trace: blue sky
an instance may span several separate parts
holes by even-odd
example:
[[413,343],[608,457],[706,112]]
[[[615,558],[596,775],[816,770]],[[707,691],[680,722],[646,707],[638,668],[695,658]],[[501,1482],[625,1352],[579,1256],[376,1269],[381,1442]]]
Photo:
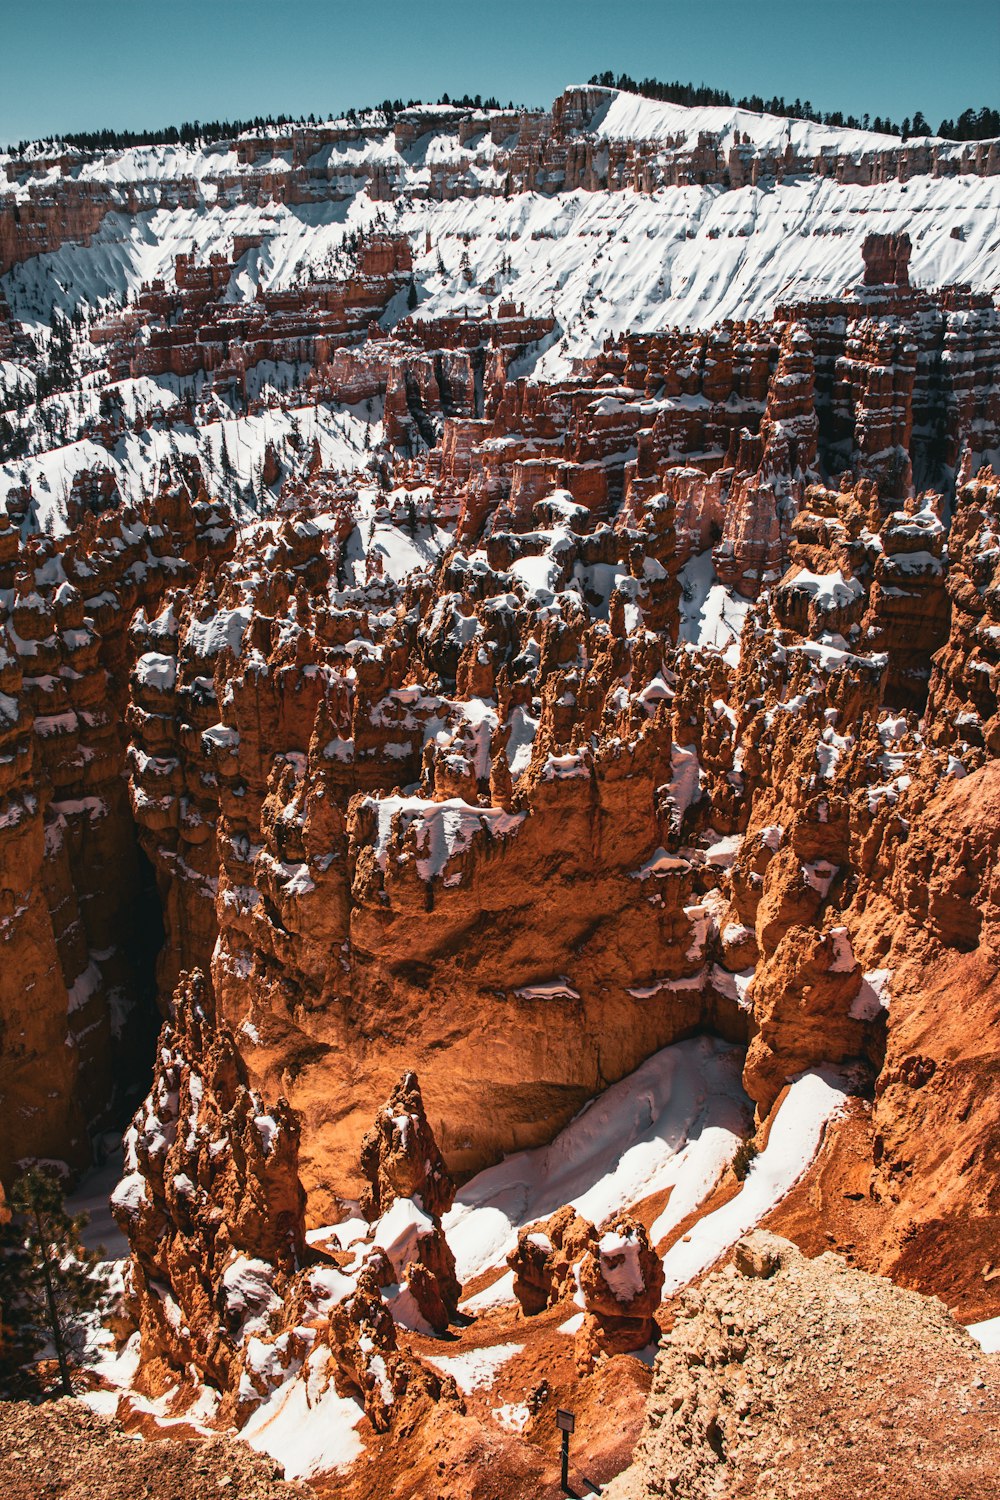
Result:
[[741,93],[807,98],[819,109],[888,115],[899,120],[921,107],[935,130],[941,118],[969,106],[1000,105],[1000,0],[684,0],[424,0],[424,4],[382,0],[98,0],[0,0],[0,142],[104,126],[138,129],[182,121],[277,113],[324,115],[391,97],[437,98],[442,92],[490,95],[547,105],[563,86],[604,70],[707,83]]

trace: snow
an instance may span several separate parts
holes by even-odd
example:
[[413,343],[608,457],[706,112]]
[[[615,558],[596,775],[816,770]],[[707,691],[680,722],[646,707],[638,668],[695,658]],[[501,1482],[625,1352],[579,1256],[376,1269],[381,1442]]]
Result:
[[1000,1353],[1000,1317],[991,1319],[967,1325],[967,1331],[987,1354]]
[[406,834],[412,829],[416,836],[417,869],[421,879],[427,881],[441,875],[450,858],[465,851],[472,843],[477,834],[484,832],[495,839],[515,834],[526,814],[509,814],[500,809],[489,807],[474,807],[458,797],[439,802],[421,798],[392,795],[379,798],[368,798],[364,805],[375,809],[377,816],[376,854],[381,867],[385,870],[390,843],[399,854]]
[[738,666],[741,633],[750,602],[717,580],[710,549],[690,558],[680,571],[679,580],[681,587],[679,636],[681,641],[721,651],[729,665]]
[[705,863],[713,868],[727,869],[731,867],[739,853],[743,840],[743,836],[739,834],[725,836],[716,840],[705,849],[704,853]]
[[514,1282],[514,1271],[507,1271],[483,1290],[460,1303],[460,1310],[469,1316],[476,1316],[502,1306],[514,1305],[517,1301],[513,1288]]
[[336,1225],[321,1227],[307,1232],[306,1239],[308,1244],[322,1243],[328,1239],[334,1239],[341,1250],[345,1250],[358,1241],[367,1237],[370,1227],[368,1221],[360,1217],[352,1217]]
[[384,576],[398,582],[413,572],[424,569],[431,569],[452,541],[451,533],[439,527],[419,528],[412,537],[396,526],[379,522],[372,529],[366,552],[371,558],[380,557]]
[[517,778],[530,764],[533,743],[538,726],[539,720],[531,715],[525,707],[519,706],[512,710],[507,721],[510,729],[510,733],[506,748],[506,754],[512,777]]
[[206,621],[190,621],[184,638],[186,644],[199,659],[212,659],[227,647],[238,657],[241,651],[244,636],[252,617],[251,609],[245,606],[231,610],[221,609],[210,615]]
[[852,578],[846,581],[840,569],[824,574],[818,574],[801,566],[788,581],[788,585],[804,591],[823,613],[845,607],[863,598],[864,590],[859,580]]
[[867,972],[863,975],[861,987],[850,1008],[850,1014],[853,1019],[868,1021],[874,1020],[881,1014],[889,1011],[890,999],[890,991],[889,982],[892,977],[892,971],[888,969],[880,969]]
[[131,1221],[137,1219],[146,1200],[146,1178],[141,1172],[137,1171],[124,1176],[113,1190],[111,1200],[117,1209]]
[[503,1263],[507,1252],[515,1246],[518,1229],[549,1216],[567,1202],[596,1224],[658,1192],[672,1189],[667,1215],[676,1212],[678,1220],[696,1208],[735,1152],[746,1126],[749,1108],[740,1084],[741,1051],[713,1038],[696,1038],[661,1050],[633,1073],[594,1099],[548,1146],[518,1153],[476,1175],[461,1189],[443,1224],[463,1282]]
[[266,1113],[254,1118],[254,1124],[262,1144],[265,1156],[270,1155],[272,1151],[275,1138],[278,1133],[278,1127],[274,1117]]
[[600,110],[590,127],[599,138],[618,139],[680,140],[688,151],[697,148],[701,134],[718,138],[724,150],[746,136],[756,145],[782,154],[789,144],[796,155],[810,157],[825,149],[845,153],[876,149],[891,150],[900,146],[900,137],[843,127],[835,127],[727,106],[685,106],[646,98],[613,89],[608,105]]
[[830,937],[834,951],[833,961],[830,966],[830,972],[841,973],[852,973],[857,966],[847,928],[840,926],[829,929],[826,935]]
[[374,1236],[374,1244],[385,1252],[397,1275],[401,1279],[408,1264],[417,1258],[417,1243],[420,1238],[432,1235],[434,1231],[434,1223],[430,1216],[411,1198],[397,1198],[378,1222]]
[[495,1421],[506,1430],[519,1434],[524,1430],[531,1416],[530,1408],[522,1403],[506,1403],[492,1410],[492,1416]]
[[173,691],[176,678],[176,661],[174,657],[154,652],[147,652],[138,658],[135,665],[135,673],[140,686],[166,692]]
[[330,1351],[322,1347],[311,1352],[305,1363],[304,1378],[287,1380],[253,1413],[239,1435],[256,1449],[269,1454],[283,1466],[286,1479],[303,1479],[316,1474],[346,1467],[362,1453],[364,1446],[356,1430],[364,1415],[363,1408],[353,1401],[338,1395],[329,1369]]
[[686,811],[700,797],[701,779],[701,769],[695,746],[684,746],[674,743],[671,748],[671,772],[670,793],[676,809],[676,815],[679,820]]
[[116,1141],[114,1150],[103,1165],[86,1174],[73,1192],[67,1195],[66,1203],[68,1211],[73,1214],[87,1213],[90,1220],[81,1237],[82,1243],[90,1249],[101,1247],[111,1259],[119,1259],[129,1254],[129,1247],[112,1214],[110,1205],[112,1194],[117,1194],[122,1172],[122,1154],[120,1142]]
[[427,1360],[444,1374],[451,1375],[462,1392],[468,1394],[475,1390],[492,1387],[501,1366],[515,1356],[523,1351],[524,1345],[513,1343],[507,1343],[466,1351],[454,1356],[426,1355]]
[[615,1232],[603,1234],[598,1244],[601,1275],[619,1303],[628,1304],[645,1289],[639,1261],[639,1242],[634,1231],[625,1235]]
[[664,850],[661,845],[653,853],[638,869],[630,873],[630,878],[644,880],[653,877],[659,878],[674,872],[690,869],[690,862]]
[[307,1282],[310,1300],[316,1309],[317,1315],[327,1315],[329,1308],[342,1302],[356,1291],[354,1279],[331,1266],[321,1265],[311,1270]]
[[93,997],[100,992],[103,982],[101,972],[97,964],[91,961],[68,990],[67,999],[67,1013],[71,1015],[84,1008]]
[[[665,1274],[664,1296],[670,1295],[711,1267],[737,1240],[751,1229],[783,1199],[807,1169],[816,1154],[828,1123],[843,1111],[847,1094],[846,1081],[838,1074],[817,1070],[802,1074],[792,1082],[772,1122],[765,1149],[753,1160],[739,1194],[720,1208],[698,1220],[689,1233],[667,1250],[663,1263]],[[664,1230],[659,1219],[650,1232],[654,1243],[663,1237]]]
[[514,993],[517,998],[524,1000],[577,1000],[581,998],[579,992],[571,987],[564,975],[552,980],[516,989]]
[[435,1336],[433,1329],[424,1316],[414,1295],[407,1282],[401,1282],[383,1288],[383,1299],[397,1325],[430,1337]]
[[279,1309],[281,1304],[272,1286],[273,1266],[259,1259],[237,1255],[224,1270],[222,1277],[226,1311],[240,1322],[243,1334],[258,1333],[267,1330],[269,1315]]

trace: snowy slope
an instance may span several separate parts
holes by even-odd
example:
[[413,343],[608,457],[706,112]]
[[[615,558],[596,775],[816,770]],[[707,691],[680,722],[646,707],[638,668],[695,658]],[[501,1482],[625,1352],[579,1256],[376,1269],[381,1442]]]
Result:
[[[796,155],[809,156],[825,150],[843,154],[856,154],[864,151],[891,150],[900,146],[899,136],[825,125],[727,106],[685,106],[659,101],[615,90],[614,98],[591,122],[590,128],[599,138],[665,140],[681,137],[689,148],[695,146],[701,133],[719,138],[726,149],[738,138],[748,137],[754,145],[781,151],[790,144]],[[909,143],[932,144],[941,142],[941,137],[909,137]]]
[[[847,186],[826,178],[807,177],[726,192],[717,186],[673,188],[649,194],[578,191],[553,197],[535,194],[379,206],[362,194],[342,203],[159,209],[133,217],[109,214],[89,246],[69,245],[17,267],[2,280],[14,315],[31,324],[47,317],[52,300],[68,311],[77,301],[130,295],[148,278],[171,275],[177,253],[228,251],[234,234],[264,233],[244,289],[280,287],[323,262],[351,230],[380,224],[411,236],[423,317],[463,308],[483,309],[501,295],[525,304],[527,312],[555,312],[562,335],[539,366],[539,375],[564,368],[568,356],[590,353],[610,333],[678,326],[707,327],[723,319],[769,316],[779,302],[835,295],[859,279],[862,242],[867,233],[908,231],[913,242],[910,278],[920,286],[961,280],[992,294],[1000,293],[1000,177],[915,178],[867,187]],[[471,286],[458,274],[462,250],[467,250],[473,275]],[[491,275],[497,292],[476,290]],[[511,273],[499,275],[501,257],[511,260]],[[439,251],[446,274],[436,274]]]
[[732,1156],[746,1128],[750,1111],[739,1078],[742,1061],[741,1050],[704,1036],[666,1048],[592,1102],[546,1147],[518,1153],[476,1175],[462,1188],[450,1213],[443,1220],[461,1280],[468,1281],[490,1268],[502,1265],[521,1227],[548,1216],[568,1202],[594,1223],[668,1188],[679,1218],[699,1206]]

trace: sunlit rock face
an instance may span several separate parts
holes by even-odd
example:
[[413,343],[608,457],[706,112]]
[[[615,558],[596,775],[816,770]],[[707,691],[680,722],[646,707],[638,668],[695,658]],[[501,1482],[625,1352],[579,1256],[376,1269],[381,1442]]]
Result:
[[[496,1471],[511,1497],[538,1492],[520,1441],[552,1444],[549,1400],[580,1402],[609,1466],[624,1464],[623,1411],[635,1435],[666,1304],[761,1217],[822,1251],[828,1234],[866,1266],[986,1316],[999,1214],[996,1066],[1000,678],[1000,343],[996,143],[899,142],[729,111],[683,110],[596,87],[568,90],[549,112],[436,108],[248,135],[209,153],[5,156],[0,198],[0,903],[0,1182],[31,1154],[83,1168],[131,1114],[115,1213],[131,1247],[117,1331],[139,1358],[121,1411],[136,1427],[162,1414],[261,1434],[300,1403],[355,1457],[349,1500],[396,1469],[399,1493],[468,1494],[467,1473]],[[746,1279],[823,1285],[771,1236],[735,1252]],[[510,1363],[494,1410],[482,1392],[498,1349]]]
[[[855,890],[857,852],[890,794],[856,795],[906,766],[973,769],[992,742],[986,673],[964,666],[989,590],[951,581],[947,455],[962,455],[954,522],[961,576],[981,576],[996,487],[982,460],[997,439],[992,405],[953,340],[993,347],[997,313],[969,289],[913,290],[904,241],[871,241],[862,282],[835,303],[799,304],[771,321],[618,338],[558,382],[508,378],[520,353],[552,331],[507,302],[482,317],[401,321],[390,337],[360,334],[314,362],[318,389],[383,403],[382,449],[351,484],[295,433],[264,451],[278,514],[233,531],[190,462],[164,466],[146,517],[125,506],[86,520],[92,493],[77,490],[84,521],[64,539],[23,541],[7,528],[11,686],[45,729],[19,759],[23,808],[9,836],[36,839],[50,892],[42,910],[36,880],[18,932],[49,923],[63,966],[29,1052],[40,1071],[57,1058],[52,1136],[73,1140],[109,1106],[106,1031],[137,989],[125,953],[105,979],[140,853],[154,881],[165,936],[155,961],[161,1007],[186,968],[199,967],[256,1087],[288,1098],[301,1127],[300,1168],[316,1217],[357,1192],[356,1147],[375,1104],[409,1068],[420,1073],[448,1170],[462,1174],[551,1136],[588,1099],[660,1048],[702,1027],[749,1045],[746,1084],[763,1117],[792,1073],[822,1060],[878,1059],[877,1018],[852,1014],[864,975],[837,931]],[[363,287],[384,300],[409,272],[407,241],[375,236],[359,244],[355,278],[308,294],[325,317],[344,316]],[[224,320],[233,262],[183,263],[176,292],[151,291],[138,313],[154,317],[162,297],[178,297],[179,319]],[[932,407],[942,490],[912,491],[913,460]],[[78,1005],[96,1066],[81,1070],[59,1050]],[[921,730],[906,716],[945,699],[954,710]],[[84,946],[74,901],[94,927]]]

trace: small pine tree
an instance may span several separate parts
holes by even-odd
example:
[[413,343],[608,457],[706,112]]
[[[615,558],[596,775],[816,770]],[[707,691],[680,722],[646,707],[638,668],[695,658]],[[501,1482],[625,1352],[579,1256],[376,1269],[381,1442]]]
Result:
[[30,1359],[50,1340],[55,1350],[63,1393],[73,1395],[69,1359],[86,1314],[96,1309],[104,1288],[96,1269],[102,1253],[87,1250],[79,1239],[90,1218],[87,1214],[71,1215],[66,1210],[60,1177],[51,1167],[31,1167],[16,1180],[10,1198],[11,1219],[0,1227],[0,1307],[3,1321],[16,1330],[10,1353],[20,1362]]
[[418,293],[414,279],[411,277],[408,288],[407,297],[407,304],[408,310],[413,311],[418,306]]

